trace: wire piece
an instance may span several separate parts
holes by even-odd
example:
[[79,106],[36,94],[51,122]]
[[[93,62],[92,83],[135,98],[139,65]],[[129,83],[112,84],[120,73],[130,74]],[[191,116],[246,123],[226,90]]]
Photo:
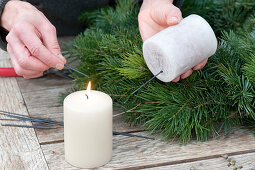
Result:
[[[40,120],[28,118],[17,116],[13,115],[9,115],[5,113],[1,113],[0,111],[0,115],[4,115],[8,117],[15,118],[21,121],[28,121],[41,123],[49,125],[55,125],[55,123],[52,123]],[[14,118],[13,120],[15,120]]]
[[10,117],[14,118],[27,120],[30,121],[34,121],[38,122],[36,121],[40,122],[39,121],[43,123],[49,123],[54,124],[63,125],[63,122],[51,120],[40,118],[34,117],[16,113],[6,111],[0,110],[0,114]]
[[17,119],[0,119],[0,121],[25,121],[27,120]]
[[131,134],[130,133],[126,133],[113,131],[113,134],[116,135],[120,135],[132,137],[137,137],[147,139],[155,140],[155,138],[143,136]]
[[[0,119],[0,120],[5,121],[29,121],[38,123],[40,125],[32,126],[27,125],[11,124],[1,124],[2,126],[17,127],[27,128],[44,129],[54,129],[58,128],[56,126],[60,125],[63,126],[64,124],[64,122],[50,120],[39,118],[33,117],[29,117],[29,116],[16,113],[9,112],[0,110],[0,115],[9,116],[7,117],[16,118],[14,119]],[[119,135],[131,137],[135,137],[147,139],[150,139],[154,140],[154,138],[143,136],[126,133],[113,131],[113,135]],[[57,125],[55,126],[40,126],[42,125]]]
[[164,72],[162,70],[157,74],[152,77],[152,78],[147,81],[137,89],[133,92],[132,93],[131,95],[135,94],[135,93],[147,84],[155,78],[160,74]]
[[41,124],[50,125],[62,125],[60,124],[53,123],[51,122],[45,121],[34,119],[27,118],[11,115],[5,114],[0,112],[0,115],[4,115],[8,117],[14,118],[16,119],[8,119],[10,120],[6,119],[8,121],[25,121],[23,122],[27,121],[34,122]]
[[56,127],[52,127],[42,126],[37,126],[23,125],[9,124],[1,124],[1,126],[17,127],[28,128],[43,129],[56,129]]
[[81,72],[76,69],[75,69],[68,65],[65,65],[66,68],[67,66],[67,68],[72,70],[87,77],[89,78],[89,76]]

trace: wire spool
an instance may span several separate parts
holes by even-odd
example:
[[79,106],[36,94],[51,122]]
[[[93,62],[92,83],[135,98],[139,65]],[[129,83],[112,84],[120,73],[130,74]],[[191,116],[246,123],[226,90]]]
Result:
[[183,19],[178,25],[168,27],[145,41],[143,45],[143,53],[145,61],[147,65],[150,70],[154,75],[158,73],[162,70],[163,72],[156,77],[163,82],[169,82],[178,76],[190,69],[215,53],[217,48],[217,40],[213,30],[206,20],[199,16],[194,14],[193,14]]

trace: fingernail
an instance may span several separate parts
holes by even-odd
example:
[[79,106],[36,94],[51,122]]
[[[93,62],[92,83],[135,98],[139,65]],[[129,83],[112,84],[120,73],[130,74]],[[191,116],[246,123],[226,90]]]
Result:
[[58,63],[55,68],[59,70],[62,70],[64,67],[64,65],[59,63]]
[[180,76],[176,77],[176,78],[171,81],[173,82],[178,82],[180,80]]
[[58,56],[65,64],[66,60],[63,56],[62,54],[58,54]]
[[177,17],[171,17],[169,21],[168,20],[168,24],[172,24],[180,22],[179,21]]

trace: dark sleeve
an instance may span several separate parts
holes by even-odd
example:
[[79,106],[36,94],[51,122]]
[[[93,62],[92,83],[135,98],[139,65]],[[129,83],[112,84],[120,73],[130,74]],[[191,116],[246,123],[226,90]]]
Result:
[[[176,7],[180,8],[182,5],[184,1],[185,0],[174,0],[173,3]],[[143,1],[144,0],[135,0],[135,2],[138,2],[139,6],[141,6]]]
[[[85,27],[84,24],[79,22],[78,18],[83,10],[94,9],[100,7],[108,5],[108,0],[53,0],[55,1],[47,0],[22,0],[30,3],[43,13],[51,22],[57,29],[58,33],[58,35],[75,35],[83,31],[84,31]],[[7,45],[6,38],[8,31],[1,27],[1,22],[0,25],[0,48],[4,50],[6,50]],[[0,17],[2,16],[1,15],[5,5],[9,0],[0,0]]]
[[180,8],[182,5],[183,4],[184,0],[174,0],[173,3],[176,7]]
[[[6,51],[7,45],[6,39],[5,39],[8,33],[4,28],[0,27],[0,48]],[[9,0],[0,0],[0,18],[1,18],[3,10],[5,5]]]

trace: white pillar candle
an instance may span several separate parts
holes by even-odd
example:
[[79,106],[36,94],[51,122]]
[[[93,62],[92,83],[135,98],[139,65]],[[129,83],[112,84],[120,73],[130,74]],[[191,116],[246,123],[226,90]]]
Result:
[[64,134],[65,156],[66,161],[72,165],[81,168],[93,168],[101,166],[105,164],[111,160],[112,154],[112,113],[113,107],[112,100],[110,96],[104,93],[99,91],[92,90],[89,92],[85,91],[81,91],[75,92],[67,96],[64,101]]
[[215,53],[217,48],[217,40],[214,32],[206,20],[199,16],[194,14],[193,14],[183,19],[178,25],[168,27],[145,41],[143,45],[143,54],[147,65],[151,72],[155,75],[162,70],[163,72],[156,77],[164,82],[169,82],[186,71],[190,69]]

